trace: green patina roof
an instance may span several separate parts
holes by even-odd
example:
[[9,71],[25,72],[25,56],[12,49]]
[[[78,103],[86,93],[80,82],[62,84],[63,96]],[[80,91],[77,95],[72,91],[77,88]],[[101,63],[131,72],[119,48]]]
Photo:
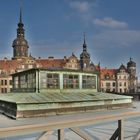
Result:
[[44,103],[51,102],[49,103],[55,102],[53,103],[60,102],[74,102],[91,101],[109,100],[112,100],[129,99],[133,97],[118,95],[108,93],[104,93],[98,92],[94,93],[93,91],[87,91],[89,92],[83,91],[85,92],[79,91],[81,92],[75,92],[77,93],[71,92],[66,92],[60,93],[62,92],[56,93],[57,92],[37,93],[11,93],[2,95],[1,93],[0,97],[0,101],[1,100],[5,101],[19,104],[22,103]]

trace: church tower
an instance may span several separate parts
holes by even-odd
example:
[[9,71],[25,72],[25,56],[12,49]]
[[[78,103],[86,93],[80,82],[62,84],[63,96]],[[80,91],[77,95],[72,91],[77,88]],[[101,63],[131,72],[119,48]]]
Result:
[[28,43],[25,39],[24,36],[25,38],[25,33],[24,33],[25,31],[23,27],[24,27],[24,25],[22,21],[22,10],[20,7],[20,14],[18,26],[17,31],[17,38],[14,40],[12,45],[13,49],[13,58],[11,59],[22,59],[28,57],[28,47],[29,49]]
[[130,58],[130,60],[127,64],[127,68],[129,75],[129,89],[130,87],[129,92],[132,93],[136,92],[137,83],[136,70],[136,64],[133,60],[132,62],[132,58]]
[[84,32],[84,37],[83,50],[81,54],[80,55],[80,61],[81,69],[83,69],[83,70],[89,67],[90,65],[90,55],[87,51],[87,47],[85,39],[85,34]]

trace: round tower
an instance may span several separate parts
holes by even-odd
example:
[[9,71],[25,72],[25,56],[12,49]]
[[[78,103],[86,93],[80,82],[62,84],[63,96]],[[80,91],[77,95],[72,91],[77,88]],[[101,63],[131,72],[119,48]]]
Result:
[[132,62],[132,58],[130,58],[129,62],[127,64],[127,69],[129,73],[131,76],[132,77],[136,77],[136,64],[133,60]]
[[129,75],[129,92],[132,93],[136,92],[137,83],[136,70],[136,64],[133,60],[132,62],[132,58],[130,58],[129,62],[127,64],[127,68]]

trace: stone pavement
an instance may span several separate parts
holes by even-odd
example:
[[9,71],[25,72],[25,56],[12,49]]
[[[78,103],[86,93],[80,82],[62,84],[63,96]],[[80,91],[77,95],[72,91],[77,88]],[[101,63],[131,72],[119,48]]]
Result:
[[[109,140],[109,139],[115,130],[116,130],[117,126],[117,122],[111,121],[113,122],[108,122],[94,125],[90,126],[79,127],[83,130],[89,135],[94,139],[92,140]],[[136,118],[131,118],[124,120],[124,127],[125,133],[124,131],[125,140],[133,140],[133,138],[140,129],[140,117],[134,117]],[[40,134],[41,133],[37,133],[35,134],[24,136],[26,135],[22,136],[7,138],[0,138],[0,140],[36,140],[36,139]],[[65,129],[65,140],[83,140],[79,136],[70,130],[69,129]],[[57,133],[56,131],[51,135],[49,140],[57,140]],[[0,126],[5,123],[7,122],[8,118],[1,116],[3,121],[4,122],[0,122]],[[135,103],[138,108],[139,108],[140,106],[140,102],[135,102],[134,105],[135,107]],[[14,120],[11,120],[10,123],[14,123]],[[39,123],[40,119],[40,118],[38,118],[37,120]]]

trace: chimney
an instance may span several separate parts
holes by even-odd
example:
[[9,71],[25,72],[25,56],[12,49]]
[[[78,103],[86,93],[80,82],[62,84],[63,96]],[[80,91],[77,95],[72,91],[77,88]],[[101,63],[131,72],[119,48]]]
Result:
[[49,56],[48,58],[49,60],[53,60],[55,58],[53,56]]

